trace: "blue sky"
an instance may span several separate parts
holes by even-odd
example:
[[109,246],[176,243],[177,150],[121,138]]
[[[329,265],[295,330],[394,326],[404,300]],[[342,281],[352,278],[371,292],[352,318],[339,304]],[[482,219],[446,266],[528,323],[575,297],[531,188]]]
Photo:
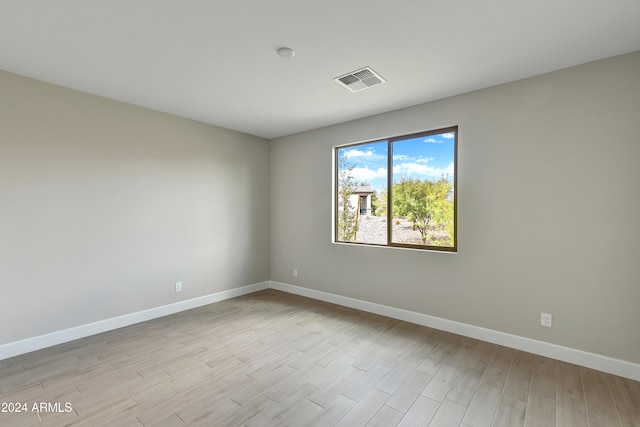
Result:
[[[403,177],[436,180],[444,176],[453,182],[454,174],[454,133],[442,133],[444,134],[433,135],[394,142],[393,149],[393,170],[395,179]],[[356,183],[366,182],[372,185],[378,192],[386,188],[387,164],[387,140],[339,149],[338,153],[340,157],[346,156],[348,166],[354,165],[352,173]]]

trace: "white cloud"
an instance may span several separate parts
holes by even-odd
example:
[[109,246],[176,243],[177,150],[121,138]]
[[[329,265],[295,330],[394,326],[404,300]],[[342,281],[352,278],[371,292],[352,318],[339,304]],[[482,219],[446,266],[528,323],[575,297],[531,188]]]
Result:
[[[441,140],[433,138],[434,137],[430,137],[426,139],[425,138],[424,142],[428,143],[441,144],[445,142]],[[446,139],[451,139],[455,136],[453,132],[448,132],[450,133],[446,133],[438,135],[439,136]]]
[[416,158],[405,154],[401,154],[397,155],[394,155],[393,158],[394,161],[400,161],[411,162],[411,161],[419,163],[427,163],[430,161],[432,161],[436,159],[433,157],[420,157]]
[[435,158],[433,157],[422,157],[415,160],[418,163],[425,163],[425,164],[431,161],[435,160]]
[[409,177],[413,177],[422,179],[426,178],[433,179],[439,179],[444,176],[452,178],[454,171],[454,164],[450,163],[446,168],[439,168],[426,165],[428,164],[418,163],[403,163],[393,167],[394,177],[398,178],[404,176]]
[[377,178],[383,178],[387,176],[387,172],[386,168],[379,168],[376,170],[369,169],[367,166],[363,168],[353,168],[351,172],[353,179],[357,182],[371,182]]
[[352,149],[344,152],[344,156],[345,158],[364,157],[372,157],[376,154],[371,150],[364,151],[356,149]]

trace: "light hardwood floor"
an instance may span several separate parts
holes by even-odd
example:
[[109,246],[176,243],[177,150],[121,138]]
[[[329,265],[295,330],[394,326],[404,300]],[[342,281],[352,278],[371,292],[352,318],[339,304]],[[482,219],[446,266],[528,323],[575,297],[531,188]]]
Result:
[[[68,343],[0,362],[0,400],[7,411],[9,402],[28,404],[26,413],[0,413],[1,426],[53,425],[174,426],[395,426],[640,426],[640,383],[627,379],[444,332],[272,290],[267,290]],[[51,404],[40,412],[34,410],[33,403]]]

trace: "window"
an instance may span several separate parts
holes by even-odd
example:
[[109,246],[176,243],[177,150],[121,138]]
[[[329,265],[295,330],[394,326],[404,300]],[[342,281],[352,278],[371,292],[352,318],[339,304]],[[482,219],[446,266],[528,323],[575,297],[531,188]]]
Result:
[[334,241],[359,244],[435,250],[455,252],[457,248],[456,220],[457,136],[458,130],[458,126],[363,143],[353,144],[334,148],[335,168],[335,184]]

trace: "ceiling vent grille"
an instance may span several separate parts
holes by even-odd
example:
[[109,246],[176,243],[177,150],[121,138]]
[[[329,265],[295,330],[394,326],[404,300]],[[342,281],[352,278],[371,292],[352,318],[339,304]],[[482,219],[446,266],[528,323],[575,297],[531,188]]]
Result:
[[342,85],[353,92],[358,92],[362,90],[382,84],[386,82],[382,77],[369,67],[366,67],[335,78],[334,81]]

